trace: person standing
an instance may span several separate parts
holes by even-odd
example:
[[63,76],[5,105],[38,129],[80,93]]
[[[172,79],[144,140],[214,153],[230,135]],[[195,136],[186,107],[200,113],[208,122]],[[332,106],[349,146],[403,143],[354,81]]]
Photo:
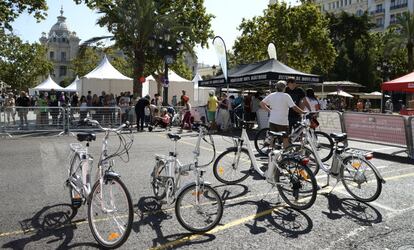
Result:
[[366,112],[371,112],[371,103],[369,99],[367,99],[365,103],[365,106]]
[[[300,87],[298,87],[296,82],[294,78],[288,78],[287,81],[287,88],[285,89],[285,93],[287,93],[292,99],[295,105],[303,109],[305,107],[309,109],[307,110],[311,110],[310,106],[306,100],[305,96],[305,91]],[[289,132],[292,131],[293,127],[295,126],[297,122],[301,121],[301,115],[292,108],[290,108],[288,117],[289,123]]]
[[18,107],[18,115],[20,119],[20,123],[21,127],[26,126],[28,125],[27,116],[28,112],[28,108],[30,105],[30,100],[27,95],[25,91],[21,91],[20,96],[17,98],[16,102],[16,106]]
[[218,100],[213,89],[209,93],[209,97],[207,103],[207,110],[208,120],[210,123],[213,130],[216,128],[215,118],[218,105]]
[[148,95],[143,98],[140,98],[137,102],[135,106],[135,110],[137,123],[137,133],[138,131],[142,131],[144,130],[145,114],[145,108],[150,106],[150,96]]
[[58,107],[58,97],[54,89],[51,89],[50,93],[48,96],[48,102],[50,109],[50,114],[52,117],[52,125],[57,125],[58,121],[59,110]]
[[16,124],[15,119],[15,100],[12,93],[9,93],[7,97],[5,99],[4,105],[7,118],[7,122],[9,126],[10,124],[10,117],[11,117],[13,121],[13,125],[15,125]]
[[270,112],[269,121],[269,130],[276,132],[286,132],[286,135],[283,139],[283,147],[286,148],[289,143],[288,139],[289,125],[290,124],[289,117],[289,113],[291,109],[299,115],[306,113],[306,112],[297,106],[294,102],[290,95],[284,92],[286,88],[286,81],[278,81],[276,84],[276,92],[273,93],[267,96],[260,102],[260,106],[267,111]]
[[385,104],[385,110],[387,114],[392,114],[393,110],[393,104],[391,100],[392,99],[387,99],[386,103]]
[[311,109],[310,110],[305,107],[305,111],[310,112],[315,112],[320,110],[320,104],[314,93],[314,90],[310,88],[309,87],[306,91],[306,100],[308,103]]
[[180,98],[180,106],[185,106],[186,101],[185,100],[185,99],[189,100],[189,98],[186,94],[186,91],[184,90],[182,90],[182,94]]
[[222,131],[227,131],[227,130],[229,126],[230,117],[229,110],[230,107],[229,106],[230,104],[226,93],[222,93],[222,96],[220,101],[219,104],[218,118],[220,122],[220,127]]
[[182,129],[186,128],[190,130],[192,129],[191,118],[191,105],[189,101],[189,97],[188,96],[184,96],[183,99],[184,103],[184,107],[182,111],[184,114],[181,126]]
[[90,89],[87,93],[86,99],[87,103],[87,106],[90,107],[92,106],[92,95]]

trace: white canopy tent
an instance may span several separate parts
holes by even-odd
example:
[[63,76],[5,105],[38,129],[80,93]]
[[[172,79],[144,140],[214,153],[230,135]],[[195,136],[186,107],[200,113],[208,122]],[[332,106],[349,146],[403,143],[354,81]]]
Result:
[[336,91],[328,93],[327,95],[335,95],[345,97],[353,97],[352,95],[347,93],[347,92],[340,90],[341,91]]
[[[177,96],[178,103],[182,94],[182,90],[186,90],[186,94],[190,99],[190,103],[194,105],[194,89],[193,82],[183,78],[175,73],[174,71],[170,70],[168,72],[169,87],[168,92],[168,103],[171,104],[172,99],[174,95]],[[152,99],[157,92],[157,83],[155,79],[151,75],[147,77],[146,76],[146,80],[143,84],[142,89],[142,96],[150,95]]]
[[69,86],[65,87],[65,91],[70,92],[76,92],[78,91],[78,87],[79,83],[80,80],[78,76],[77,75],[75,79]]
[[30,89],[29,90],[29,95],[34,95],[37,90],[37,92],[42,91],[49,91],[53,89],[56,91],[65,91],[65,89],[60,86],[52,79],[50,75],[48,75],[48,78],[35,87]]
[[82,77],[80,79],[77,87],[80,95],[85,95],[86,97],[88,91],[91,91],[92,94],[100,94],[103,90],[107,93],[111,93],[119,95],[119,93],[128,91],[133,92],[133,82],[132,78],[125,76],[112,66],[109,61],[105,55],[104,57],[97,67],[89,73]]
[[209,97],[209,92],[217,90],[215,88],[203,87],[199,87],[198,84],[199,81],[203,80],[201,76],[197,73],[193,79],[192,81],[194,84],[194,105],[198,105],[203,106],[201,105],[206,105]]

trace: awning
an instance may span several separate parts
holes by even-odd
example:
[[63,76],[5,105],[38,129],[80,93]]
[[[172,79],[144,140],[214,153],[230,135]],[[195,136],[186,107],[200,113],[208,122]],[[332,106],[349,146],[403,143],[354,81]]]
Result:
[[414,92],[414,72],[413,72],[399,78],[395,79],[394,80],[382,83],[381,88],[384,91],[388,91],[407,92]]
[[269,81],[286,80],[291,77],[295,78],[296,82],[300,84],[313,84],[323,82],[320,76],[312,74],[304,73],[289,67],[277,60],[273,59],[262,61],[250,64],[245,64],[237,66],[229,71],[228,76],[228,80],[226,83],[223,75],[221,75],[209,80],[199,81],[199,87],[227,87],[227,83],[231,88],[251,88],[268,87]]
[[345,97],[353,97],[352,95],[347,93],[347,92],[340,90],[341,91],[336,91],[328,93],[327,95],[335,95]]

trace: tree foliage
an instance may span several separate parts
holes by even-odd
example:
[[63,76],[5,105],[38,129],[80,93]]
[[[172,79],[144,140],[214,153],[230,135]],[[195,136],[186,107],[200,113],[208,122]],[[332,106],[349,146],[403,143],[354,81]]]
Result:
[[46,59],[45,55],[47,50],[44,46],[37,43],[30,44],[26,42],[22,42],[20,38],[12,34],[7,34],[0,30],[0,79],[10,85],[15,89],[24,90],[37,84],[38,78],[41,76],[47,75],[53,68],[52,63]]
[[[210,21],[213,16],[207,14],[202,0],[178,0],[174,1],[162,0],[96,0],[73,0],[78,3],[84,3],[91,8],[99,11],[103,16],[98,20],[98,24],[102,26],[106,26],[113,35],[117,46],[129,57],[133,60],[133,65],[134,93],[138,95],[142,95],[142,86],[138,81],[139,77],[149,74],[154,74],[158,75],[157,71],[161,69],[163,64],[163,56],[150,48],[149,44],[149,40],[155,36],[160,36],[168,30],[171,34],[172,41],[179,39],[183,41],[188,51],[193,52],[192,49],[197,43],[203,47],[207,45],[207,40],[213,35],[211,30]],[[182,50],[177,57],[180,58],[182,54]],[[181,68],[174,64],[173,67]]]
[[386,41],[386,47],[389,52],[394,52],[397,50],[406,49],[407,61],[407,68],[408,72],[412,72],[414,68],[414,60],[413,56],[414,56],[413,52],[414,48],[414,14],[407,12],[405,12],[401,15],[397,16],[397,22],[394,24],[389,26],[387,36],[385,37]]
[[329,26],[331,38],[338,54],[334,67],[329,73],[327,78],[331,80],[347,80],[359,83],[367,87],[364,91],[377,90],[378,76],[376,73],[378,64],[378,56],[380,56],[380,52],[377,47],[382,45],[380,44],[376,44],[373,38],[374,34],[371,34],[370,30],[374,27],[374,24],[370,22],[370,19],[367,13],[361,16],[357,16],[343,12],[338,15],[332,14],[327,14],[329,21]]
[[323,16],[314,4],[307,3],[294,7],[289,7],[284,3],[270,5],[264,12],[263,16],[257,16],[249,20],[244,19],[239,27],[242,33],[235,42],[234,49],[234,56],[237,64],[263,60],[268,58],[267,51],[267,47],[270,42],[274,42],[277,52],[278,60],[279,60],[292,67],[306,72],[325,73],[332,67],[336,56],[335,50],[329,36],[328,23],[327,19]]
[[46,15],[47,5],[45,0],[2,0],[0,3],[0,29],[3,30],[5,29],[12,30],[12,26],[10,24],[21,14],[26,11],[30,14],[34,14],[34,17],[39,21],[44,19]]

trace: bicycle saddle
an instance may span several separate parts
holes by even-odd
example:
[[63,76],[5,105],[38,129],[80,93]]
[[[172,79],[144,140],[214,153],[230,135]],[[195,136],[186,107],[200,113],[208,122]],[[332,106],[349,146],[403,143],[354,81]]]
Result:
[[333,139],[337,142],[339,142],[343,141],[347,139],[347,134],[345,133],[331,133],[330,135],[332,138]]
[[84,133],[78,133],[77,136],[77,140],[81,142],[85,141],[89,141],[88,142],[96,140],[96,134],[92,133],[87,133],[88,132]]
[[288,134],[287,133],[283,131],[282,132],[278,132],[271,131],[267,132],[270,134],[269,135],[277,137],[284,137]]
[[181,136],[177,134],[169,133],[167,135],[169,139],[178,141],[179,140],[181,139]]

